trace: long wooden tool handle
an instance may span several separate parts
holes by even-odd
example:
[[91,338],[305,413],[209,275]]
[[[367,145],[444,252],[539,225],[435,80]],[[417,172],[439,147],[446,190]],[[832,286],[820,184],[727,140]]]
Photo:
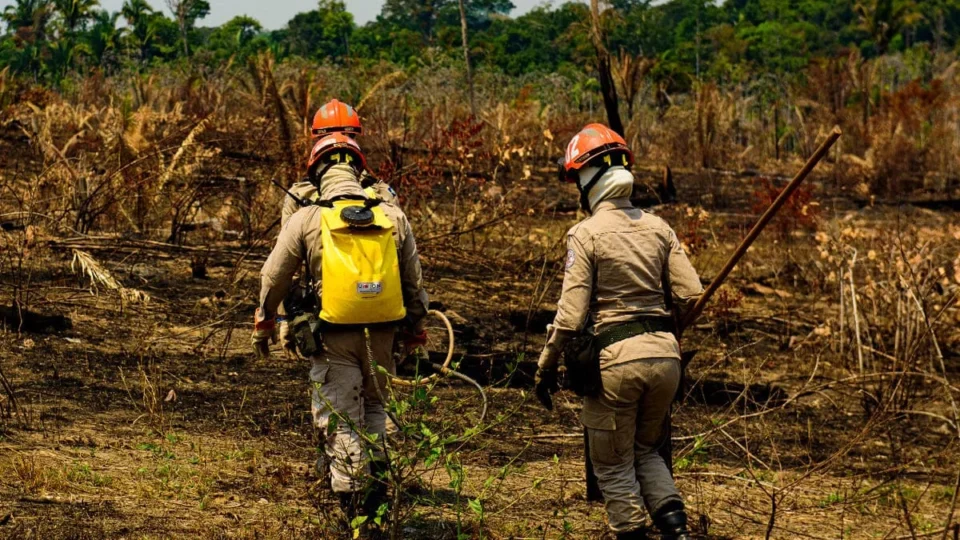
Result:
[[721,271],[712,281],[695,305],[687,314],[681,322],[680,329],[685,329],[698,318],[710,300],[763,230],[786,202],[793,193],[828,152],[843,133],[837,125],[804,166],[778,196],[764,213],[735,251]]

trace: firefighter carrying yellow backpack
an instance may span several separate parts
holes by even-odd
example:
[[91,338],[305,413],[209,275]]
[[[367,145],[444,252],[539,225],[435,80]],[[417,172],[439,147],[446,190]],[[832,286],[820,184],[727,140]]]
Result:
[[340,200],[320,203],[322,255],[321,272],[321,310],[319,318],[327,323],[337,325],[366,325],[398,322],[406,316],[403,300],[397,248],[393,235],[393,225],[375,199],[361,200]]

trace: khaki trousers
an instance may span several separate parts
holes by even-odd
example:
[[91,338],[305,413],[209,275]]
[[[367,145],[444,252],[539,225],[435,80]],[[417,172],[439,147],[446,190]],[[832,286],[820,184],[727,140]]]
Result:
[[[312,411],[315,425],[325,437],[325,451],[330,468],[331,486],[334,492],[343,493],[355,492],[364,489],[369,477],[369,458],[385,459],[384,441],[387,430],[387,417],[370,373],[367,344],[363,330],[331,330],[323,333],[324,347],[323,356],[312,357],[311,382],[313,388]],[[395,329],[370,329],[370,345],[374,362],[391,373],[395,373],[392,351]],[[376,379],[385,398],[387,394],[386,377],[380,374]],[[376,444],[371,444],[370,439],[374,439]]]
[[678,388],[680,373],[679,360],[672,358],[648,358],[609,366],[602,369],[604,392],[599,398],[585,398],[581,419],[587,430],[590,446],[590,457],[604,498],[611,530],[615,533],[631,531],[643,526],[645,513],[643,508],[652,515],[667,502],[681,500],[670,472],[662,458],[658,455],[656,446],[661,436],[665,419]]

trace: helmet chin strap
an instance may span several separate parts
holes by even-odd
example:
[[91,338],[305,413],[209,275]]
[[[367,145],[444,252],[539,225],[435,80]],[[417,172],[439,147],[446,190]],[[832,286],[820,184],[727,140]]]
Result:
[[608,171],[610,170],[611,166],[604,163],[585,186],[581,186],[580,181],[577,182],[577,186],[580,193],[580,204],[583,211],[592,214],[589,201],[589,194],[591,190]]

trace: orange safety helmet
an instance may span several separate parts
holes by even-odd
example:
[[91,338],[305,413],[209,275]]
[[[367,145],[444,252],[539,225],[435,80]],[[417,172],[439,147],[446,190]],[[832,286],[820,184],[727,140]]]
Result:
[[[593,123],[584,127],[569,143],[564,158],[560,160],[559,175],[561,181],[576,183],[581,195],[581,208],[590,213],[588,193],[611,167],[622,166],[628,169],[634,164],[634,156],[622,136],[621,136],[603,124]],[[586,167],[599,167],[599,171],[584,185],[580,182],[579,172]]]
[[586,126],[575,136],[571,140],[568,145],[562,167],[568,181],[576,181],[576,172],[593,162],[598,157],[615,153],[622,154],[625,159],[616,160],[610,159],[608,163],[604,163],[609,167],[621,165],[628,168],[632,166],[634,161],[633,155],[623,138],[611,129],[599,123],[594,123]]
[[327,168],[338,163],[348,163],[361,172],[366,169],[366,162],[364,154],[355,140],[343,133],[333,133],[322,138],[316,142],[312,150],[308,161],[307,170],[308,177],[313,178],[321,164],[326,164]]
[[319,138],[332,133],[343,133],[354,136],[363,134],[363,132],[359,116],[352,106],[334,99],[319,108],[314,117],[311,131],[314,138]]

